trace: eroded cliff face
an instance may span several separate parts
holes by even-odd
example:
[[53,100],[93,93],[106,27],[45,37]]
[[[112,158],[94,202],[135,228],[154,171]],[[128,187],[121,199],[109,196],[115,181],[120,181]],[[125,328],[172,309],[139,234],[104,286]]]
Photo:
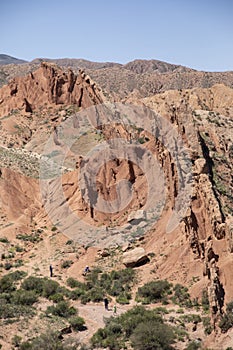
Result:
[[[213,320],[214,322],[223,311],[225,304],[233,298],[233,271],[232,267],[233,237],[233,182],[232,178],[233,138],[233,90],[224,86],[219,85],[208,89],[201,89],[169,91],[143,100],[131,100],[141,105],[145,104],[168,120],[179,133],[189,152],[192,168],[193,187],[189,206],[179,226],[170,237],[166,233],[166,222],[169,217],[168,213],[173,210],[179,191],[176,164],[169,151],[162,142],[149,133],[133,126],[119,125],[104,126],[83,136],[84,142],[80,140],[77,146],[79,153],[71,149],[70,156],[75,165],[75,169],[66,168],[66,173],[62,175],[62,187],[64,196],[57,200],[56,207],[61,215],[59,220],[66,220],[66,211],[59,210],[67,203],[75,214],[96,228],[100,225],[113,227],[128,225],[131,212],[144,209],[147,199],[147,188],[146,173],[152,165],[149,161],[144,173],[137,165],[139,159],[134,163],[126,160],[114,158],[100,166],[96,179],[98,197],[108,201],[115,201],[117,194],[116,189],[119,182],[124,179],[130,183],[134,193],[130,204],[121,211],[107,214],[93,208],[88,201],[90,187],[87,178],[78,183],[78,178],[85,160],[85,154],[97,145],[115,138],[120,138],[130,143],[132,139],[139,144],[143,151],[141,155],[148,150],[158,159],[166,180],[166,203],[159,222],[147,235],[145,239],[148,251],[165,251],[164,256],[158,263],[158,273],[160,277],[188,284],[196,265],[201,280],[193,294],[200,298],[203,286],[207,285]],[[0,112],[2,116],[2,131],[4,147],[13,146],[25,146],[26,150],[36,150],[39,154],[42,150],[41,146],[48,137],[49,129],[57,126],[61,120],[66,119],[75,111],[69,105],[84,108],[104,101],[101,91],[82,71],[76,77],[71,71],[65,73],[52,65],[43,63],[40,69],[24,78],[17,78],[0,90]],[[44,202],[38,205],[39,186],[32,183],[30,188],[38,195],[27,194],[21,189],[21,185],[29,190],[26,186],[27,181],[21,180],[18,190],[12,185],[13,194],[8,194],[10,201],[6,202],[7,175],[17,185],[16,177],[2,169],[1,188],[3,201],[9,204],[9,208],[4,207],[9,220],[15,217],[15,204],[19,207],[21,216],[26,218],[26,223],[30,225],[31,215],[37,217],[37,222],[46,224],[45,204],[49,202],[53,193],[45,193]],[[57,151],[63,147],[58,130],[54,135],[53,141]],[[16,166],[16,162],[8,162],[2,161],[2,168]],[[55,180],[51,190],[55,193],[59,185]],[[183,259],[185,254],[189,259],[189,265],[185,264]],[[21,128],[19,133],[15,132],[15,125]],[[12,202],[14,195],[22,199]],[[124,200],[127,195],[126,191],[121,193]],[[30,213],[26,209],[29,202]],[[20,110],[16,113],[11,112],[16,109]],[[94,198],[97,204],[99,198]]]
[[66,73],[56,65],[42,62],[40,68],[25,77],[16,77],[7,85],[1,88],[0,93],[0,115],[6,115],[13,109],[21,109],[26,112],[31,113],[50,105],[76,105],[80,107],[86,108],[92,105],[103,101],[103,96],[100,89],[90,78],[90,77],[80,70],[78,75],[75,75],[71,69]]
[[[229,302],[233,297],[232,292],[228,287],[233,277],[232,270],[232,220],[233,210],[232,152],[233,120],[232,113],[233,99],[232,90],[223,86],[215,86],[210,89],[201,89],[174,91],[169,91],[151,98],[143,99],[145,103],[171,121],[180,131],[189,148],[193,166],[193,178],[194,182],[192,198],[189,209],[180,226],[183,233],[197,261],[201,261],[203,265],[203,276],[208,277],[208,291],[212,314],[214,322],[223,311],[224,303]],[[175,182],[174,178],[170,181]]]

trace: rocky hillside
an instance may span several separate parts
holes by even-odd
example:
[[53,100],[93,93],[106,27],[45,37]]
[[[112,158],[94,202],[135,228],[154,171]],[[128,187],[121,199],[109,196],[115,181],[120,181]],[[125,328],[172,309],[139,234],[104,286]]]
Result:
[[[159,305],[166,325],[174,330],[174,349],[187,349],[190,343],[198,343],[200,348],[223,349],[232,346],[233,326],[228,304],[233,300],[232,242],[233,226],[233,167],[233,106],[232,73],[203,73],[153,60],[146,62],[139,60],[123,66],[107,64],[96,66],[84,61],[82,65],[89,64],[90,77],[82,70],[75,73],[70,69],[63,70],[53,63],[34,62],[32,72],[22,77],[16,77],[0,89],[1,148],[0,153],[0,245],[2,261],[1,270],[2,275],[18,269],[40,278],[48,275],[48,266],[52,263],[55,269],[55,279],[63,288],[53,285],[54,293],[35,288],[36,314],[25,308],[17,309],[13,300],[23,300],[26,282],[17,282],[18,294],[11,287],[12,302],[8,308],[23,318],[22,312],[31,312],[30,333],[34,336],[48,327],[50,318],[62,337],[64,347],[70,336],[88,342],[106,316],[99,304],[105,294],[119,305],[120,313],[125,313],[137,303],[147,304],[150,311]],[[25,323],[21,328],[19,318],[11,316],[2,306],[7,288],[8,284],[0,291],[1,332],[8,318],[14,320],[0,339],[7,350],[12,348],[14,334],[19,334],[25,340],[31,341]],[[63,317],[55,307],[63,298],[82,313],[87,325],[82,334],[75,333],[74,320]],[[110,104],[99,85],[118,99],[123,98],[124,104]],[[93,340],[94,348],[105,348],[101,332]],[[95,273],[85,280],[81,273],[87,264]],[[150,285],[140,290],[147,282],[159,283],[159,292],[153,294]],[[71,282],[77,289],[67,292],[67,276],[79,280]],[[132,273],[129,277],[111,273],[113,268]],[[188,157],[187,168],[179,152],[182,143],[182,151]],[[147,208],[153,199],[158,200],[152,213]],[[130,266],[137,275],[137,281],[133,281],[133,273],[124,268]],[[111,333],[112,326],[106,330],[108,343]],[[125,205],[122,209],[117,201],[118,196]],[[30,64],[25,64],[23,69],[30,70]],[[177,223],[175,213],[182,216]],[[167,233],[168,223],[173,228]],[[164,311],[161,302],[168,307]],[[15,73],[14,66],[8,67]],[[177,315],[184,312],[184,318]]]
[[[125,64],[121,64],[109,62],[99,63],[101,62],[93,62],[81,59],[52,59],[48,62],[53,62],[66,69],[71,68],[77,74],[79,69],[85,69],[86,73],[90,75],[98,84],[108,96],[112,100],[118,101],[124,98],[127,98],[133,94],[140,98],[144,97],[168,90],[173,89],[189,89],[197,87],[203,88],[207,88],[219,83],[222,83],[230,87],[233,87],[233,72],[203,72],[194,70],[183,66],[171,64],[156,60],[136,60]],[[13,65],[1,66],[0,71],[0,84],[3,85],[16,76],[21,75],[25,75],[37,69],[43,59],[36,59],[31,62],[19,66]]]

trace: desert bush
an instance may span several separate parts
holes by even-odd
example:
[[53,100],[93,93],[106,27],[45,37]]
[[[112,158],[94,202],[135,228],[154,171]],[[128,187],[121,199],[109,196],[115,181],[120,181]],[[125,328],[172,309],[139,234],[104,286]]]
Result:
[[167,350],[172,349],[171,345],[173,342],[175,337],[173,332],[171,328],[165,324],[157,321],[158,320],[150,320],[142,323],[139,323],[132,334],[130,339],[135,350],[142,350],[161,349]]
[[36,292],[38,296],[42,296],[46,298],[50,298],[52,295],[56,294],[60,291],[60,287],[59,283],[50,279],[46,278],[42,278],[31,276],[24,280],[21,286],[22,289],[30,291],[34,291]]
[[226,313],[226,315],[225,313],[219,323],[219,327],[220,327],[222,332],[225,333],[231,328],[233,327],[233,315],[232,315],[228,313]]
[[129,303],[131,299],[131,294],[129,293],[124,292],[122,293],[121,294],[117,296],[116,301],[118,303],[123,305],[125,304],[129,304]]
[[188,293],[188,288],[179,284],[176,284],[173,289],[174,290],[174,294],[172,298],[172,301],[180,306],[192,307],[192,300],[191,302],[189,291]]
[[26,305],[21,305],[2,303],[0,300],[0,318],[3,319],[14,318],[18,318],[21,316],[25,316],[29,317],[34,315],[34,311],[33,310],[30,306]]
[[12,293],[11,298],[11,302],[12,304],[27,305],[33,305],[38,300],[38,296],[36,295],[35,291],[29,291],[20,289]]
[[0,237],[0,242],[2,243],[6,243],[7,244],[11,242],[5,237]]
[[59,288],[59,283],[50,279],[43,278],[45,279],[42,280],[43,284],[42,296],[46,298],[50,298],[52,295],[56,294]]
[[28,278],[24,280],[21,286],[22,289],[29,290],[33,290],[40,295],[42,295],[43,289],[43,279],[41,278],[36,277],[32,276],[29,276]]
[[54,301],[52,302],[56,303],[60,302],[64,300],[64,297],[62,293],[56,293],[52,295],[49,297],[49,300]]
[[186,349],[189,350],[196,350],[200,349],[201,345],[201,343],[194,340],[194,341],[189,342],[189,343]]
[[210,317],[203,317],[202,320],[204,328],[205,335],[206,334],[208,335],[211,334],[213,330],[213,326],[211,325],[211,321]]
[[222,332],[224,333],[228,331],[229,329],[233,327],[233,301],[232,301],[227,304],[226,311],[219,323],[219,327],[220,327]]
[[77,288],[73,290],[72,290],[69,295],[69,298],[73,300],[81,299],[82,296],[85,295],[85,291],[83,289]]
[[87,328],[84,326],[85,322],[83,318],[79,316],[74,316],[70,318],[69,321],[70,324],[75,331],[81,331]]
[[73,263],[73,261],[71,260],[66,260],[62,262],[61,267],[64,269],[66,269],[70,267]]
[[22,340],[22,337],[18,336],[19,335],[14,335],[14,337],[12,339],[12,345],[18,348],[19,348],[20,345]]
[[6,262],[4,265],[4,269],[6,270],[10,270],[13,266],[14,265],[10,262]]
[[50,331],[50,330],[45,333],[29,341],[23,342],[19,345],[19,350],[66,350],[63,345],[61,339],[59,339],[59,334],[58,332]]
[[69,287],[72,288],[83,288],[84,286],[84,284],[75,279],[71,277],[69,277],[66,282]]
[[50,313],[56,316],[65,317],[63,318],[68,318],[71,316],[76,314],[77,312],[77,311],[74,307],[70,307],[68,302],[66,301],[60,301],[62,302],[58,302],[56,305],[48,306],[48,307],[46,311],[47,314],[51,314]]
[[204,311],[207,312],[209,311],[209,306],[210,308],[209,302],[208,293],[206,289],[205,288],[202,292],[202,296],[201,303]]
[[128,304],[131,297],[131,289],[133,284],[135,280],[135,271],[131,269],[126,269],[118,271],[113,270],[109,273],[104,273],[98,268],[94,268],[85,276],[85,283],[81,283],[73,278],[67,278],[67,285],[71,288],[76,288],[75,290],[70,292],[70,298],[75,300],[76,299],[80,299],[83,304],[85,304],[91,301],[97,302],[102,301],[105,294],[117,297],[117,303]]
[[145,304],[161,301],[164,299],[171,290],[171,284],[166,280],[159,280],[157,281],[152,281],[147,283],[143,286],[139,288],[138,289],[137,296],[137,300],[142,302]]
[[27,276],[27,273],[24,271],[17,270],[9,274],[10,278],[14,281],[17,281],[21,280]]
[[170,327],[164,323],[160,315],[156,314],[153,310],[147,310],[141,306],[137,306],[116,318],[112,317],[106,320],[106,327],[98,330],[91,339],[92,346],[108,348],[111,350],[119,350],[125,347],[127,342],[131,341],[134,349],[142,350],[164,349],[168,350],[175,337]]
[[16,288],[14,281],[10,275],[10,274],[3,276],[0,280],[0,293],[9,293],[15,290]]
[[29,235],[25,234],[19,234],[15,237],[18,239],[24,241],[33,243],[37,243],[41,241],[42,240],[42,236],[41,238],[40,233],[36,232],[37,233],[33,233]]

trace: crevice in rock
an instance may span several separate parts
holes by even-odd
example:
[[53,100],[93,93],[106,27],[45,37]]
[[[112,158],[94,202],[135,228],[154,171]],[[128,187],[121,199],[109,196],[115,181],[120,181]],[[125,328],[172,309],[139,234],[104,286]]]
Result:
[[223,212],[221,202],[219,198],[219,196],[215,188],[214,183],[213,169],[214,165],[213,161],[210,155],[209,149],[204,139],[201,135],[199,131],[198,132],[198,137],[202,150],[203,155],[206,161],[207,168],[208,170],[209,178],[212,184],[212,187],[214,195],[218,203],[219,209],[221,216],[222,223],[226,222],[225,221],[225,216]]

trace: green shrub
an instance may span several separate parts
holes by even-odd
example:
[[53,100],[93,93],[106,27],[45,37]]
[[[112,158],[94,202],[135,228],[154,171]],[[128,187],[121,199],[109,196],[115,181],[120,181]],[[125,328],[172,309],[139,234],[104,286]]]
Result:
[[35,232],[29,235],[25,234],[19,234],[15,237],[18,239],[24,241],[33,243],[37,243],[41,241],[42,239],[42,238],[38,232]]
[[70,267],[73,263],[73,261],[71,260],[66,260],[62,262],[61,267],[65,269]]
[[46,298],[48,298],[57,293],[59,287],[59,283],[50,279],[45,279],[47,278],[43,279],[43,287],[42,296]]
[[95,302],[99,302],[103,300],[104,295],[103,290],[97,287],[98,288],[93,288],[87,292],[87,296],[90,300],[91,301]]
[[18,318],[21,316],[25,316],[29,317],[34,315],[34,311],[33,310],[30,306],[24,305],[7,304],[0,301],[0,318],[3,319],[14,318]]
[[196,350],[200,349],[201,345],[202,344],[198,341],[193,340],[193,341],[190,342],[187,347],[186,350]]
[[231,315],[228,313],[226,313],[226,315],[225,313],[219,323],[219,327],[220,327],[222,332],[225,333],[231,328],[233,327],[233,315]]
[[21,286],[21,288],[25,289],[26,290],[32,290],[36,291],[39,295],[42,295],[43,289],[43,279],[37,277],[31,276],[24,280]]
[[202,292],[202,296],[201,303],[204,311],[207,312],[208,312],[210,307],[209,302],[208,293],[206,289],[205,288]]
[[17,281],[21,280],[27,276],[27,273],[24,271],[17,270],[13,272],[8,275],[13,281]]
[[134,349],[137,350],[141,350],[162,349],[166,350],[171,349],[171,344],[174,342],[175,336],[171,328],[167,325],[156,320],[151,320],[141,323],[139,323],[133,332],[130,338]]
[[33,305],[38,300],[38,296],[36,295],[35,291],[32,290],[30,291],[20,289],[12,293],[11,300],[12,298],[11,303],[15,304],[24,305]]
[[64,300],[64,298],[63,294],[59,293],[55,293],[57,294],[50,295],[49,300],[54,301],[52,302],[56,303],[60,302]]
[[119,295],[118,295],[116,299],[116,302],[123,305],[125,304],[129,304],[129,303],[131,299],[131,294],[129,293],[123,293]]
[[83,304],[91,301],[95,302],[99,302],[103,300],[104,295],[108,294],[108,295],[117,297],[117,302],[124,304],[128,304],[131,297],[131,289],[133,284],[135,280],[135,271],[131,269],[126,269],[118,271],[113,270],[109,273],[102,273],[99,268],[94,268],[85,276],[85,283],[81,283],[73,278],[67,278],[67,285],[72,288],[76,288],[75,290],[70,292],[70,298],[75,300],[80,299]]
[[13,335],[15,336],[12,338],[12,345],[16,347],[19,347],[21,343],[22,339],[23,338],[17,335]]
[[13,266],[11,262],[6,262],[4,265],[5,270],[10,270]]
[[233,301],[232,301],[228,303],[226,308],[226,312],[223,316],[219,323],[219,327],[220,327],[222,332],[224,333],[228,331],[229,329],[233,327]]
[[85,295],[85,291],[83,289],[77,288],[73,290],[72,290],[69,295],[69,297],[70,299],[75,300],[79,299],[83,296]]
[[9,293],[15,290],[16,288],[15,283],[14,285],[14,281],[10,275],[10,274],[3,276],[0,281],[0,293],[5,293],[3,292]]
[[14,267],[20,267],[24,265],[22,264],[24,264],[22,259],[19,259],[15,261]]
[[80,288],[83,288],[84,286],[84,284],[75,279],[71,277],[69,277],[66,282],[69,287],[72,288],[78,288],[76,287]]
[[174,341],[175,336],[171,328],[164,323],[160,315],[152,310],[147,310],[141,306],[137,306],[118,317],[112,317],[106,320],[106,327],[98,330],[91,339],[92,346],[99,347],[108,348],[111,350],[119,350],[125,348],[130,339],[134,349],[143,350],[163,349],[170,350],[170,344]]
[[2,243],[6,243],[7,244],[11,242],[5,237],[0,237],[0,242]]
[[87,328],[84,326],[85,322],[83,318],[78,316],[74,316],[70,318],[69,321],[70,324],[75,331],[81,331]]
[[22,289],[30,291],[34,291],[38,294],[36,295],[42,296],[46,298],[50,298],[53,295],[58,293],[60,288],[61,288],[58,282],[52,280],[47,278],[42,278],[31,276],[24,280],[21,286]]
[[137,300],[147,304],[160,301],[165,298],[168,293],[170,292],[171,288],[171,284],[166,280],[157,280],[159,281],[154,281],[146,283],[145,285],[139,288],[138,289],[137,296]]
[[55,305],[49,306],[46,311],[47,314],[51,313],[52,314],[56,316],[65,317],[63,318],[68,318],[71,316],[76,314],[77,312],[77,311],[74,307],[70,307],[68,302],[66,301],[63,301],[59,302]]
[[173,289],[174,290],[174,294],[172,298],[173,302],[179,305],[180,306],[192,307],[192,302],[190,298],[190,294],[188,292],[188,288],[179,284],[176,284]]
[[63,346],[62,341],[59,336],[59,332],[48,330],[47,332],[40,335],[32,340],[20,343],[19,350],[65,350],[67,349],[72,350],[72,348]]
[[202,320],[204,328],[205,335],[206,334],[208,335],[211,334],[213,330],[213,326],[211,325],[211,321],[210,317],[203,317]]

